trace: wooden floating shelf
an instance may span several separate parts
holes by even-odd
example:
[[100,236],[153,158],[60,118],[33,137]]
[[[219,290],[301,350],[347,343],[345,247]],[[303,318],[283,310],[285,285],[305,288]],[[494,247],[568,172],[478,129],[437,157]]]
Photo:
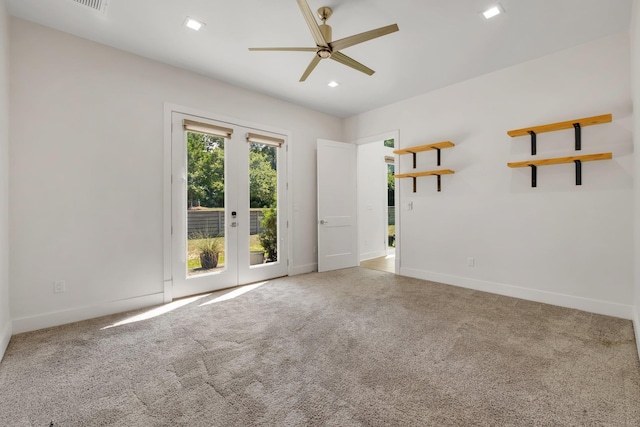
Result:
[[411,147],[404,149],[393,150],[393,153],[401,155],[406,154],[414,154],[420,152],[438,149],[444,149],[454,147],[455,144],[449,141],[444,141],[437,143],[424,145]]
[[395,178],[413,178],[425,176],[443,175],[456,173],[453,170],[445,169],[442,170],[436,170],[428,171],[414,172],[399,174],[394,175]]
[[544,166],[560,164],[573,163],[576,161],[586,162],[591,161],[607,160],[612,159],[612,152],[607,153],[602,153],[589,155],[573,156],[557,158],[534,160],[523,161],[507,163],[508,166],[512,168],[520,168],[530,166]]
[[527,136],[532,132],[536,134],[568,129],[573,129],[577,123],[581,127],[608,123],[612,121],[612,114],[606,114],[604,115],[596,116],[585,118],[549,124],[514,130],[508,131],[508,135],[512,137]]
[[413,190],[414,194],[417,191],[416,178],[426,176],[437,176],[437,191],[440,192],[441,190],[441,175],[455,174],[454,170],[446,169],[436,170],[426,171],[414,172],[399,174],[394,175],[394,178],[402,179],[403,178],[413,178]]
[[530,167],[532,176],[531,179],[531,187],[537,187],[537,167],[561,164],[575,163],[576,185],[581,185],[582,169],[582,162],[605,160],[612,159],[612,152],[603,153],[588,155],[574,156],[555,158],[515,162],[507,163],[508,167],[517,168]]
[[441,164],[441,158],[440,153],[442,149],[454,147],[455,144],[449,141],[443,141],[443,142],[411,147],[404,149],[393,150],[393,153],[398,155],[409,154],[413,154],[413,168],[416,169],[416,153],[433,150],[437,150],[437,165],[440,166]]

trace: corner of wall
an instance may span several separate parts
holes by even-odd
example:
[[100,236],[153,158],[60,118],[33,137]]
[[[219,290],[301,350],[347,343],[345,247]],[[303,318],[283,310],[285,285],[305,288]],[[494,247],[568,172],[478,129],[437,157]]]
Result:
[[640,219],[637,214],[640,213],[640,99],[640,0],[634,0],[632,10],[632,17],[630,33],[631,53],[632,96],[634,108],[633,117],[633,133],[635,158],[634,158],[635,210],[634,234],[635,238],[634,275],[634,329],[636,336],[636,343],[638,347],[638,352],[640,357],[640,263],[639,259],[640,253]]
[[9,261],[8,235],[9,231],[8,218],[8,206],[9,202],[8,191],[9,174],[8,169],[9,164],[8,155],[9,135],[7,130],[9,125],[8,100],[9,80],[8,73],[8,14],[5,0],[0,0],[0,360],[2,360],[12,334],[12,324],[9,309],[9,279],[8,275]]

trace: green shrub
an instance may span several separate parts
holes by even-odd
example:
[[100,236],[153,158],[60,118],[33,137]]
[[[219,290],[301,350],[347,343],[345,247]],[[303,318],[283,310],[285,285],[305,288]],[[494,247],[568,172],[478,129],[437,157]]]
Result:
[[259,235],[259,240],[266,253],[267,262],[273,262],[277,261],[277,241],[278,237],[277,228],[277,210],[274,208],[267,208],[263,210],[263,218],[261,223],[263,230]]

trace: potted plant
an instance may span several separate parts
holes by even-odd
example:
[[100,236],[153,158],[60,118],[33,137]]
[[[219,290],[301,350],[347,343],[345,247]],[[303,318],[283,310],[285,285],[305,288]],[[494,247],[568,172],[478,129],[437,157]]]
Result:
[[202,269],[212,269],[217,267],[219,254],[223,249],[223,240],[219,237],[205,237],[199,239],[196,245],[197,251],[198,249]]
[[264,256],[265,252],[261,250],[251,250],[250,253],[250,265],[254,265],[263,264],[264,262]]

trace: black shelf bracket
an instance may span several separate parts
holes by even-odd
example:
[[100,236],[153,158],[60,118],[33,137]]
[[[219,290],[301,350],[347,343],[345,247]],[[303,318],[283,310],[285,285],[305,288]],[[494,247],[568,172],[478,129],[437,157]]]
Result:
[[434,149],[437,151],[437,166],[440,166],[441,164],[441,149],[437,148]]
[[531,169],[531,185],[533,188],[537,187],[537,166],[535,165],[529,165]]
[[581,128],[580,123],[574,123],[573,125],[575,129],[575,150],[580,151],[581,149]]
[[537,149],[536,142],[536,133],[533,131],[528,131],[528,132],[531,136],[531,155],[536,155]]
[[440,192],[441,192],[441,175],[437,175],[437,191]]
[[576,168],[576,185],[582,185],[582,179],[581,181],[582,173],[582,169],[581,164],[583,163],[579,160],[574,160],[574,161]]
[[417,189],[417,185],[416,183],[417,179],[416,177],[412,177],[413,181],[413,193],[416,193]]
[[414,170],[417,166],[417,158],[416,160],[417,155],[414,151],[412,154],[413,160],[413,166]]

